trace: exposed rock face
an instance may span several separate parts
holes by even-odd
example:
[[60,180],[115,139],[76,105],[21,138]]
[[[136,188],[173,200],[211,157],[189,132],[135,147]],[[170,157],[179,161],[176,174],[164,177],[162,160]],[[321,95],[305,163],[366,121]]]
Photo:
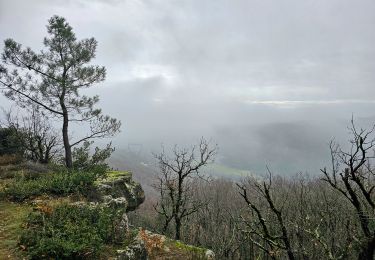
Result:
[[133,181],[131,173],[128,172],[112,171],[106,174],[105,178],[100,179],[96,183],[97,188],[101,196],[101,200],[104,205],[111,207],[120,213],[121,217],[115,224],[115,241],[122,241],[126,236],[129,231],[128,216],[127,218],[126,212],[132,211],[136,209],[145,199],[144,192],[140,184]]
[[114,260],[147,260],[149,259],[146,247],[144,242],[139,235],[137,235],[131,244],[127,246],[124,250],[117,250],[117,256]]
[[144,202],[145,198],[144,192],[140,184],[133,181],[131,173],[128,172],[112,171],[107,173],[106,177],[100,180],[98,180],[96,184],[98,189],[102,195],[102,198],[104,202],[120,208],[121,207],[125,207],[127,212],[135,210],[138,206]]
[[129,223],[128,218],[126,213],[124,212],[121,216],[121,218],[117,220],[114,226],[115,230],[115,235],[114,240],[119,242],[123,241],[126,237],[129,231]]

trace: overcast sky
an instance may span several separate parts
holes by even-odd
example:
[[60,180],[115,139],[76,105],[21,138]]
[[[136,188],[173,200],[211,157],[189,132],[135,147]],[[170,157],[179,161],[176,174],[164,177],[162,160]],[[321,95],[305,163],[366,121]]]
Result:
[[[143,144],[146,149],[155,149],[162,143],[189,144],[203,136],[214,139],[220,146],[220,161],[226,164],[259,172],[267,164],[276,171],[283,173],[302,171],[316,172],[327,163],[327,144],[333,136],[342,141],[348,138],[346,127],[353,113],[359,124],[366,126],[375,122],[375,1],[371,0],[226,0],[128,0],[94,1],[0,0],[0,40],[12,38],[26,46],[38,50],[42,48],[42,40],[46,33],[47,20],[54,14],[64,16],[74,29],[78,38],[95,37],[99,43],[95,64],[104,65],[108,72],[106,81],[93,88],[90,93],[98,93],[102,99],[100,104],[104,111],[122,120],[122,133],[114,140],[117,147],[127,147],[129,142]],[[10,106],[4,97],[0,97],[1,106]]]

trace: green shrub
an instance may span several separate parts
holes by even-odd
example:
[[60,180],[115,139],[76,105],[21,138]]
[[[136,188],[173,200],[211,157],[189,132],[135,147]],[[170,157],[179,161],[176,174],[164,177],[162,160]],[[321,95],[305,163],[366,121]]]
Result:
[[6,185],[4,193],[6,197],[7,197],[15,201],[22,201],[28,198],[39,195],[43,194],[42,190],[42,183],[38,183],[40,182],[33,180],[31,181],[14,181]]
[[84,195],[86,191],[90,189],[97,177],[97,175],[91,172],[73,172],[69,173],[63,173],[47,174],[40,177],[36,179],[30,179],[22,177],[16,178],[6,186],[4,192],[5,196],[14,201],[22,201],[29,198],[40,195],[44,194],[57,195],[68,195],[74,193],[79,193]]
[[21,236],[20,240],[20,244],[25,247],[29,256],[33,259],[82,259],[87,258],[91,259],[97,256],[104,244],[110,243],[114,233],[114,222],[120,216],[111,209],[107,208],[84,206],[75,206],[66,204],[62,204],[51,210],[32,212],[28,217],[25,230]]
[[0,155],[22,155],[24,152],[23,146],[22,139],[16,128],[10,127],[6,128],[0,128]]
[[91,146],[94,142],[85,141],[82,146],[74,148],[72,153],[73,159],[73,165],[74,169],[78,170],[93,171],[99,174],[104,174],[109,168],[108,164],[105,162],[111,155],[115,149],[111,145],[111,143],[107,144],[105,148],[101,149],[96,146],[91,156],[90,154]]

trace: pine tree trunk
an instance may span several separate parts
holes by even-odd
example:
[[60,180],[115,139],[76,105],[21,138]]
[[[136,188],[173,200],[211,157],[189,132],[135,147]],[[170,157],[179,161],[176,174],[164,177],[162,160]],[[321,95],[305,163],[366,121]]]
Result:
[[72,156],[71,147],[69,142],[68,129],[69,120],[68,119],[68,113],[64,111],[63,116],[63,126],[62,131],[63,137],[63,141],[65,152],[65,159],[66,167],[70,169],[73,167]]

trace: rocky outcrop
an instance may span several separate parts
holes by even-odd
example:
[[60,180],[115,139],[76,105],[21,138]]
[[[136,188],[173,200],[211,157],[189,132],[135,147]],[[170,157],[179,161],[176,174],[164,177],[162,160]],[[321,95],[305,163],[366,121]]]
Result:
[[145,199],[145,195],[143,190],[140,184],[133,181],[132,179],[132,175],[130,172],[118,171],[109,171],[105,177],[96,181],[96,185],[98,190],[101,195],[103,202],[114,206],[119,208],[124,207],[127,212],[135,210],[139,205],[143,203]]
[[[88,206],[93,208],[102,207],[108,207],[112,209],[114,214],[118,217],[113,224],[114,230],[114,234],[113,241],[120,243],[126,239],[129,233],[129,226],[127,212],[135,210],[145,199],[144,192],[140,184],[132,181],[132,173],[123,171],[110,171],[105,174],[105,176],[95,181],[94,186],[90,188],[89,196],[87,196],[83,199],[80,197],[68,197],[56,199],[61,203],[65,203],[79,207]],[[44,197],[40,196],[32,202],[36,210],[50,207],[51,198],[48,195]]]
[[128,260],[177,259],[205,259],[210,260],[215,258],[214,253],[210,250],[185,244],[180,241],[173,240],[163,235],[153,233],[143,229],[135,230],[129,228],[127,212],[134,210],[144,201],[145,196],[141,185],[133,181],[131,173],[127,172],[113,171],[107,173],[104,177],[96,181],[92,190],[93,196],[84,198],[72,196],[51,199],[48,195],[45,198],[41,197],[33,201],[36,210],[47,210],[52,209],[51,205],[66,203],[76,206],[89,206],[94,208],[101,207],[108,207],[114,210],[117,217],[113,224],[114,230],[113,242],[115,242],[116,246],[108,259],[117,260]]
[[95,185],[100,196],[101,205],[105,205],[113,208],[121,212],[122,216],[115,225],[116,233],[115,241],[129,240],[129,236],[131,235],[130,243],[122,249],[117,250],[117,256],[113,259],[120,260],[136,260],[159,259],[214,259],[214,253],[210,250],[185,244],[179,241],[170,239],[162,235],[153,233],[144,229],[136,230],[129,230],[127,217],[126,213],[135,210],[145,199],[144,192],[140,184],[133,181],[131,173],[127,172],[113,171],[107,173],[105,177],[97,181]]
[[117,257],[114,258],[114,260],[147,260],[149,259],[147,250],[144,242],[138,234],[129,245],[124,249],[117,250]]
[[114,225],[115,229],[115,234],[114,241],[123,241],[126,237],[129,231],[129,225],[128,221],[127,212],[135,210],[140,204],[144,202],[145,198],[144,192],[140,184],[133,181],[132,179],[132,175],[130,172],[118,171],[110,171],[102,178],[96,181],[95,185],[96,185],[99,196],[101,203],[116,210],[121,216]]
[[184,244],[182,242],[170,239],[162,235],[153,233],[144,229],[140,229],[136,235],[133,240],[126,248],[121,250],[117,250],[117,256],[113,259],[120,260],[137,260],[160,259],[169,259],[173,260],[186,259],[200,259],[211,260],[215,258],[213,251],[207,249]]

